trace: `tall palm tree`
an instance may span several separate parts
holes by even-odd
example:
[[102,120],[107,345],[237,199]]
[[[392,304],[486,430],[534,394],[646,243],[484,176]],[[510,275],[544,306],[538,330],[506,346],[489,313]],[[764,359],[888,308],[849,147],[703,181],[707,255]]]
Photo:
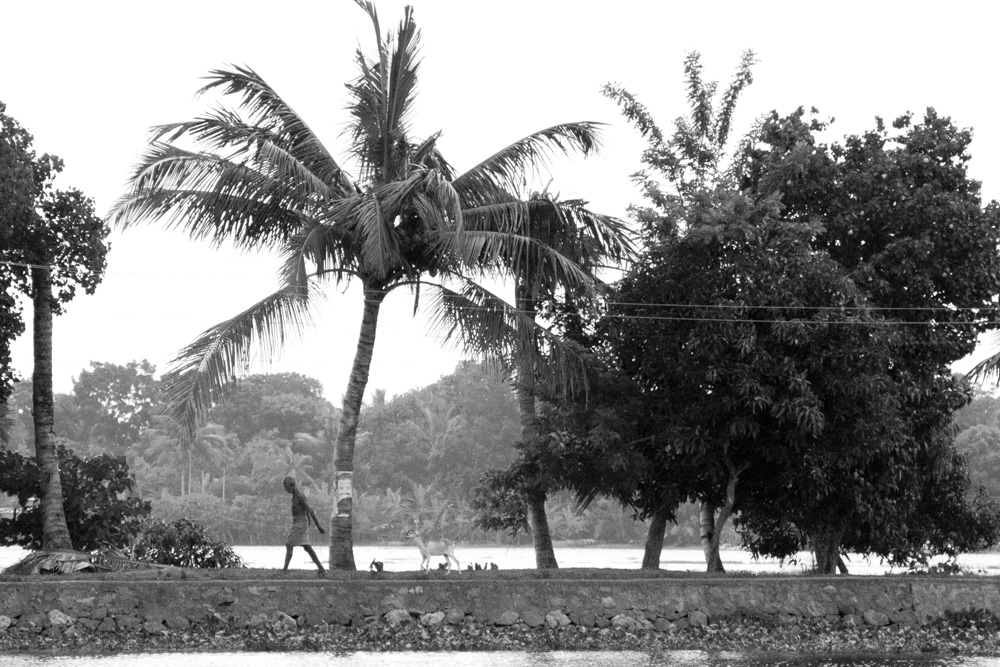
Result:
[[[365,303],[354,361],[343,402],[335,454],[337,506],[331,520],[330,567],[354,570],[352,515],[353,458],[358,419],[372,359],[380,308],[387,294],[400,286],[411,290],[415,309],[428,306],[447,337],[499,363],[507,363],[537,327],[534,322],[475,281],[480,277],[505,275],[524,262],[545,262],[569,284],[590,285],[591,277],[580,267],[530,235],[529,205],[516,195],[527,174],[555,152],[592,153],[597,147],[596,126],[590,122],[552,126],[507,146],[463,174],[457,174],[436,148],[439,132],[421,141],[410,138],[408,122],[413,113],[418,66],[418,32],[408,7],[396,33],[383,36],[373,4],[356,0],[369,16],[377,39],[374,59],[357,51],[358,76],[348,85],[351,151],[357,174],[351,178],[307,125],[259,75],[245,67],[212,71],[205,89],[239,97],[238,110],[219,110],[193,121],[157,127],[127,191],[111,214],[120,227],[164,218],[170,226],[217,244],[230,240],[242,249],[279,248],[284,258],[279,289],[248,309],[208,330],[181,352],[164,379],[171,414],[190,432],[213,403],[222,399],[248,363],[252,349],[261,348],[267,360],[306,323],[320,283],[361,283]],[[597,243],[621,244],[624,233],[617,221],[581,211],[572,213],[596,231]],[[563,378],[572,379],[580,366],[555,343],[549,361],[562,367]]]

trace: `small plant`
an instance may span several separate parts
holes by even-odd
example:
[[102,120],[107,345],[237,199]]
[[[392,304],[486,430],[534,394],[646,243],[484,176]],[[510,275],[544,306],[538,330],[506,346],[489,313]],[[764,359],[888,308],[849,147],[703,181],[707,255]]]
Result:
[[188,519],[182,519],[169,523],[159,519],[152,519],[145,524],[132,547],[130,555],[133,559],[174,566],[215,569],[222,568],[240,568],[244,566],[239,556],[227,545],[210,539],[201,525]]

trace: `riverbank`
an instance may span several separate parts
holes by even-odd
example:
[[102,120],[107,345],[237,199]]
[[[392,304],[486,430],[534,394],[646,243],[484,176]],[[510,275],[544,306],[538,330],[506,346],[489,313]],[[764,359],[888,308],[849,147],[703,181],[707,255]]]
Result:
[[808,654],[949,655],[1000,657],[1000,638],[995,617],[969,615],[938,620],[926,626],[847,627],[823,618],[780,625],[761,619],[728,619],[666,633],[619,628],[551,627],[531,628],[523,624],[499,627],[473,621],[459,626],[428,627],[415,623],[394,627],[375,622],[356,627],[333,625],[291,627],[279,621],[255,628],[236,628],[216,621],[150,635],[138,628],[96,635],[54,637],[40,633],[0,632],[0,652],[73,655],[168,652],[287,651],[330,652],[376,651],[525,651],[586,650],[663,652],[676,650],[725,651]]
[[658,571],[586,570],[396,573],[336,572],[318,580],[311,573],[250,570],[173,570],[57,576],[4,576],[0,583],[0,651],[95,652],[312,650],[333,651],[429,650],[686,649],[770,651],[1000,654],[1000,580],[994,577],[856,577],[697,575]]

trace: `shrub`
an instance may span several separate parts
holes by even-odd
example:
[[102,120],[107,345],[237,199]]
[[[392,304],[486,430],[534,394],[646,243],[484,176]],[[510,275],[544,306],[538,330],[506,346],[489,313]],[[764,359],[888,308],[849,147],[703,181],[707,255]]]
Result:
[[147,521],[130,550],[131,558],[167,565],[187,567],[216,569],[221,568],[242,568],[243,564],[239,556],[228,546],[223,543],[211,540],[202,526],[188,519],[180,519],[169,523],[158,519],[152,519]]
[[[126,548],[151,512],[150,502],[129,496],[135,484],[124,457],[116,457],[106,454],[82,459],[60,444],[57,449],[61,476],[65,516],[72,543],[77,550],[90,551],[103,547]],[[40,549],[42,545],[42,525],[40,508],[36,500],[41,494],[38,466],[34,458],[9,451],[0,451],[0,491],[16,497],[20,508],[13,519],[0,518],[0,546],[16,545],[31,549]]]

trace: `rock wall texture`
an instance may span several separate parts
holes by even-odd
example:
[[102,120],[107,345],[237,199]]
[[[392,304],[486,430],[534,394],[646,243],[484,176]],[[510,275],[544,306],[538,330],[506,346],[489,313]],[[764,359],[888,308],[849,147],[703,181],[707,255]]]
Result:
[[47,580],[0,584],[0,633],[29,632],[68,637],[127,630],[154,633],[185,630],[193,624],[220,622],[241,627],[281,623],[290,628],[328,624],[355,625],[375,623],[436,625],[475,622],[496,625],[618,627],[665,632],[712,623],[714,619],[738,617],[770,617],[788,623],[823,617],[848,625],[924,624],[951,611],[988,610],[1000,616],[1000,581],[994,579],[866,578],[756,578],[752,579],[595,581],[544,580],[532,581],[297,581],[269,582],[156,581],[125,583]]

